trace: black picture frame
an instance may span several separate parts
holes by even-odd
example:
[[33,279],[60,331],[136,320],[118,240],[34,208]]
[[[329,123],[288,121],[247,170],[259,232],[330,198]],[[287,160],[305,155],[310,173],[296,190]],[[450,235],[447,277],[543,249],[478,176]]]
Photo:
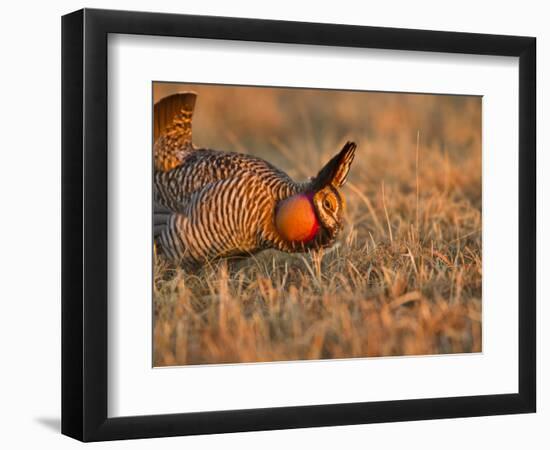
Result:
[[[536,406],[536,99],[536,38],[525,37],[264,20],[85,9],[62,17],[62,433],[83,441],[91,441],[341,425],[535,412]],[[107,418],[108,383],[107,376],[107,193],[107,36],[111,33],[351,47],[508,56],[519,57],[519,288],[519,381],[518,392],[505,394],[256,409]]]

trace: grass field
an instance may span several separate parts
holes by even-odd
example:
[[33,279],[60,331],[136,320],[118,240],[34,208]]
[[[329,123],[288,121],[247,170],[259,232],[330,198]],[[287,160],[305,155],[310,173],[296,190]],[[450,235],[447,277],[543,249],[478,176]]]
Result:
[[348,182],[343,189],[347,202],[346,225],[335,247],[324,251],[291,255],[269,250],[246,259],[214,261],[197,272],[187,273],[157,257],[154,273],[154,366],[174,365],[477,352],[481,351],[482,308],[481,303],[482,269],[481,234],[481,98],[474,97],[238,88],[209,86],[157,84],[154,91],[155,101],[173,92],[189,89],[199,93],[193,124],[194,142],[201,146],[255,154],[271,162],[299,181],[313,175],[349,139],[359,144]]

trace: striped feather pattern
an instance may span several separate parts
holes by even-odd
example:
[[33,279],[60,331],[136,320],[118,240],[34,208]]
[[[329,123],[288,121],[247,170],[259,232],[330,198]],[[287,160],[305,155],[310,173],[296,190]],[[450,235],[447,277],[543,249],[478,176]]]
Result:
[[281,200],[303,190],[303,185],[293,181],[284,173],[265,161],[248,155],[207,150],[198,150],[185,160],[183,165],[169,172],[156,172],[155,177],[156,203],[175,212],[168,220],[166,229],[158,236],[161,246],[171,259],[194,263],[219,257],[250,254],[266,248],[277,248],[288,251],[296,247],[281,240],[274,227],[274,215],[277,203]]

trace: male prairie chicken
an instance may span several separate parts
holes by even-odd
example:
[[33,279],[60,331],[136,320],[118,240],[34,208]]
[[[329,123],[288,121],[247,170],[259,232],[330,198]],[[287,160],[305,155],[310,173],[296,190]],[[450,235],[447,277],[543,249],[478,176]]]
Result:
[[297,252],[331,246],[343,224],[344,198],[339,189],[345,183],[356,148],[355,143],[349,142],[320,170],[316,177],[302,183],[293,181],[288,175],[265,160],[250,155],[195,147],[192,142],[191,120],[196,99],[196,93],[186,92],[164,98],[154,107],[154,185],[155,189],[154,234],[161,251],[170,259],[183,265],[195,265],[215,258],[250,254],[272,248],[287,252]]

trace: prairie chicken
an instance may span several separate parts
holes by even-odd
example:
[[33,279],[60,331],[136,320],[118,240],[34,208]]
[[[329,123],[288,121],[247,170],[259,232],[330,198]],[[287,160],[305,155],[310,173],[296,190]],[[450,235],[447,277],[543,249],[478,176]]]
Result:
[[286,252],[299,252],[331,246],[343,225],[344,198],[339,188],[345,183],[356,149],[355,143],[349,142],[323,167],[315,177],[301,183],[293,181],[288,175],[265,160],[250,155],[195,147],[192,142],[192,116],[196,98],[196,93],[186,92],[164,98],[154,107],[154,236],[161,251],[172,261],[185,265],[193,266],[215,258],[252,254],[265,249],[275,249]]

